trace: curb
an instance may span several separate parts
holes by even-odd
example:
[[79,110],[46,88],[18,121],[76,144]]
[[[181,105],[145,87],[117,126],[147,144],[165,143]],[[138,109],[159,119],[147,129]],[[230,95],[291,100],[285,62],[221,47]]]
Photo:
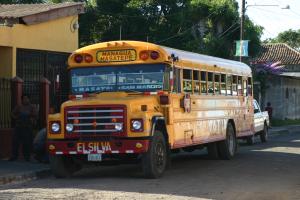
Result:
[[35,171],[23,172],[24,173],[9,174],[6,176],[1,176],[0,179],[0,186],[13,183],[18,183],[27,181],[34,180],[42,178],[45,178],[51,175],[51,170],[47,168],[48,169],[43,169]]

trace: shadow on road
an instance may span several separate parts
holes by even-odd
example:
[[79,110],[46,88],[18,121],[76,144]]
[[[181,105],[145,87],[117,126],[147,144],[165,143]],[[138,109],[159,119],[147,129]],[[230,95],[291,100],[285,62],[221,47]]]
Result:
[[[300,181],[300,133],[292,133],[294,134],[282,135],[271,138],[269,142],[264,144],[257,142],[252,146],[247,146],[243,145],[239,148],[239,152],[234,159],[229,161],[221,160],[209,160],[203,151],[176,155],[172,160],[172,167],[165,174],[164,178],[153,180],[143,178],[137,165],[125,165],[109,167],[91,168],[83,170],[70,179],[57,179],[53,178],[31,182],[22,186],[25,188],[50,188],[50,190],[75,188],[83,190],[104,191],[155,194],[162,194],[179,196],[184,197],[192,197],[222,199],[250,199],[254,197],[272,199],[286,199],[285,197],[295,198],[290,195],[299,195]],[[296,200],[299,196],[295,196]]]

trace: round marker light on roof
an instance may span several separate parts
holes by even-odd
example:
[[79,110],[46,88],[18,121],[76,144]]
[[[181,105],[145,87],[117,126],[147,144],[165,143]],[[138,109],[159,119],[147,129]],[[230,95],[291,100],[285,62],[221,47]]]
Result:
[[155,60],[159,58],[159,53],[156,51],[152,51],[150,55],[151,59]]
[[140,59],[143,60],[147,60],[149,58],[149,54],[148,51],[144,51],[140,52]]
[[77,63],[81,63],[83,60],[83,56],[79,54],[77,54],[76,56],[75,54],[74,61]]
[[86,54],[84,57],[85,62],[90,63],[93,61],[93,57],[89,54]]

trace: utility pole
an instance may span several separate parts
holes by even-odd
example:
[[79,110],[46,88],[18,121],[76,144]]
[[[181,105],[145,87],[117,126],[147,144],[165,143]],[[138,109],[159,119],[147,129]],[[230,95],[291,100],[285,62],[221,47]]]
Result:
[[242,62],[242,54],[241,56],[242,51],[241,53],[242,47],[242,43],[241,43],[244,38],[244,27],[245,13],[246,9],[245,4],[246,4],[245,0],[242,0],[241,14],[240,29],[240,62]]

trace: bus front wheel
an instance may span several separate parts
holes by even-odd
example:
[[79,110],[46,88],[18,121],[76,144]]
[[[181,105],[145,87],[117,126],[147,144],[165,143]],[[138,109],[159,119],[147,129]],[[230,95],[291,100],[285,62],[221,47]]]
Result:
[[142,160],[142,165],[144,176],[147,178],[158,178],[162,176],[167,166],[167,161],[168,157],[167,152],[167,147],[165,138],[162,133],[163,132],[157,131],[156,130],[152,138],[151,143],[149,147],[148,152],[143,155]]
[[76,163],[74,163],[72,157],[67,157],[60,155],[51,155],[49,156],[50,166],[53,173],[56,178],[66,178],[71,177],[74,173],[80,169]]
[[220,158],[225,160],[229,160],[233,158],[237,150],[237,140],[235,134],[234,128],[232,124],[230,123],[228,123],[226,131],[226,139],[222,141],[218,142],[218,149]]

